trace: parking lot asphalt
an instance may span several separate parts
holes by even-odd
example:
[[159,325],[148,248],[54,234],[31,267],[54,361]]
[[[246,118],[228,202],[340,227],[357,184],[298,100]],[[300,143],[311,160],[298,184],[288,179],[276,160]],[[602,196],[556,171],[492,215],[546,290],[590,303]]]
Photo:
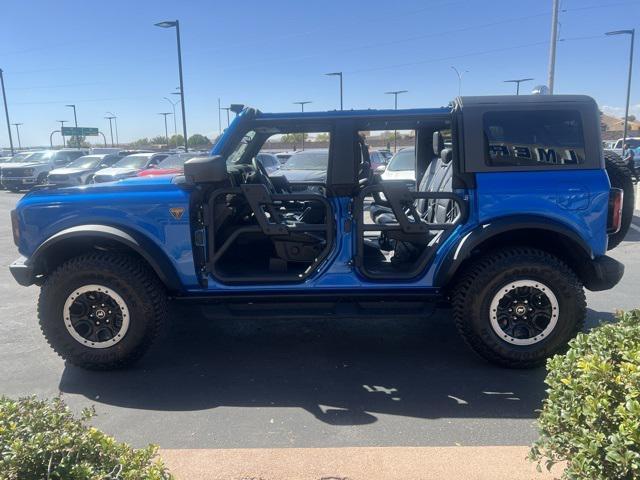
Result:
[[[328,319],[292,320],[254,318],[238,320],[217,320],[197,306],[172,305],[172,324],[166,337],[134,368],[113,372],[88,372],[65,364],[48,346],[40,333],[36,317],[37,287],[22,288],[15,283],[7,267],[18,255],[12,240],[9,213],[21,195],[0,190],[0,209],[6,213],[0,226],[0,394],[16,397],[34,394],[47,398],[61,393],[74,409],[94,405],[98,415],[93,424],[122,440],[140,446],[152,442],[167,448],[227,448],[526,445],[536,438],[534,420],[544,394],[544,369],[509,370],[491,366],[471,353],[457,335],[448,310],[438,310],[431,318],[334,320]],[[588,328],[613,318],[614,310],[636,308],[640,303],[640,216],[636,216],[626,241],[610,254],[626,264],[626,275],[613,291],[588,294]]]

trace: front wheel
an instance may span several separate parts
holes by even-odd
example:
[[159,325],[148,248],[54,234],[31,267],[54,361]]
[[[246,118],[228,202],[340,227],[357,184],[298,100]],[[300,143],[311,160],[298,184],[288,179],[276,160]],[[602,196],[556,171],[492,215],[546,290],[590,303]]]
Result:
[[570,268],[557,257],[538,249],[522,247],[491,252],[478,259],[463,272],[454,288],[452,297],[454,317],[458,331],[470,347],[481,356],[493,363],[512,368],[526,368],[538,366],[548,357],[561,351],[571,339],[582,329],[586,315],[586,302],[582,284]]
[[45,281],[40,292],[38,308],[41,329],[52,348],[63,358],[73,364],[88,369],[112,369],[127,366],[141,357],[151,345],[165,324],[167,308],[167,301],[164,289],[154,272],[137,258],[122,254],[102,252],[86,254],[69,260],[56,269]]

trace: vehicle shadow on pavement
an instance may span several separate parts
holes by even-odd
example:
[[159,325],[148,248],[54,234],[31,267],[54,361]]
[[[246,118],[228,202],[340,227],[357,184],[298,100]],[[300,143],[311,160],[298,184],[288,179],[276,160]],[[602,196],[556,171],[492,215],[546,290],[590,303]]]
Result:
[[[378,414],[423,418],[534,418],[544,396],[544,368],[529,370],[511,370],[490,365],[471,352],[457,335],[448,310],[440,310],[431,318],[373,320],[364,318],[352,320],[207,319],[196,306],[173,306],[173,321],[167,336],[132,369],[112,372],[91,372],[67,365],[60,381],[60,392],[83,395],[95,402],[130,408],[169,411],[203,410],[222,406],[247,407],[297,407],[305,409],[323,422],[334,425],[362,425],[376,422]],[[588,328],[599,320],[610,321],[610,315],[589,311]]]

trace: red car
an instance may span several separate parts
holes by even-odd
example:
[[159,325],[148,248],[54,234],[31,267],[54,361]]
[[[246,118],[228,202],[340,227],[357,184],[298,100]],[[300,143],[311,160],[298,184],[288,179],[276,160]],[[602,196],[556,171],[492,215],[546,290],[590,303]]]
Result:
[[156,166],[149,168],[138,173],[138,176],[178,174],[183,172],[185,162],[190,159],[200,155],[196,153],[180,153],[178,154],[170,155],[162,161]]

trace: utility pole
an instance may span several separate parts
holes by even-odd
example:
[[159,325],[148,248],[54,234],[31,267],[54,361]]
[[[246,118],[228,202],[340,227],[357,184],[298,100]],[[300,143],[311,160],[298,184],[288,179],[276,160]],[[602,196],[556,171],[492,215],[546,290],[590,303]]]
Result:
[[626,143],[628,128],[629,105],[630,101],[630,96],[632,77],[633,61],[633,57],[635,34],[635,28],[630,30],[624,30],[608,32],[605,34],[610,36],[615,35],[626,34],[630,35],[630,52],[629,63],[628,78],[625,113],[624,124],[623,139],[623,143],[622,147],[624,151],[624,144]]
[[64,136],[62,133],[64,125],[67,121],[68,120],[57,120],[61,125],[61,127],[60,132],[63,139],[63,148],[67,147],[66,146],[66,141]]
[[231,110],[230,107],[220,107],[219,110],[226,110],[227,120],[227,128],[229,128],[230,124],[230,116],[229,111]]
[[116,117],[112,116],[107,116],[103,118],[110,120],[109,121],[110,129],[111,146],[114,147],[114,140],[113,133],[112,120]]
[[548,86],[550,95],[554,93],[555,60],[556,60],[557,35],[558,27],[558,20],[559,0],[553,0],[552,12],[551,35],[548,71]]
[[[307,104],[312,103],[312,101],[296,101],[298,102],[293,102],[293,104],[297,104],[301,106],[301,112],[304,113],[304,105]],[[304,151],[305,147],[305,132],[302,132],[302,151]]]
[[221,122],[221,102],[219,96],[217,100],[218,102],[218,117],[219,135],[223,134],[222,133]]
[[516,95],[519,95],[520,83],[530,81],[531,81],[535,78],[519,78],[521,79],[517,79],[505,80],[504,83],[516,83]]
[[11,125],[15,125],[17,137],[19,149],[21,150],[21,144],[19,130],[19,126],[23,125],[23,123],[14,123]]
[[[398,108],[398,95],[401,94],[409,92],[406,90],[399,90],[397,91],[393,91],[385,92],[385,94],[390,95],[394,95],[394,109],[397,110]],[[397,152],[397,130],[394,130],[394,153]]]
[[464,73],[468,73],[468,69],[461,72],[454,66],[451,66],[451,70],[452,68],[456,74],[458,78],[458,96],[462,95],[461,94],[461,92],[462,78]]
[[7,125],[9,139],[11,152],[12,156],[14,155],[14,150],[12,136],[11,132],[9,116],[7,104],[5,88],[4,82],[3,71],[4,70],[0,69],[0,81],[2,89],[5,113]]
[[179,100],[178,99],[175,103],[171,101],[168,97],[163,97],[163,99],[167,100],[171,105],[173,110],[173,114],[174,132],[175,144],[176,148],[178,147],[177,128],[176,118],[175,105],[181,101]]
[[[70,104],[65,106],[73,109],[74,115],[75,128],[77,129],[78,127],[77,117],[76,110],[76,105],[74,104]],[[78,132],[76,132],[76,144],[77,148],[80,148],[80,137],[81,136],[77,135]]]
[[116,145],[119,145],[118,132],[117,120],[117,116],[114,113],[110,112],[106,112],[106,114],[112,116],[114,120],[115,132],[115,139]]
[[167,115],[171,115],[173,113],[169,112],[161,112],[163,113],[159,113],[159,115],[163,115],[164,119],[165,133],[165,142],[168,147],[169,141],[168,135],[167,120]]

